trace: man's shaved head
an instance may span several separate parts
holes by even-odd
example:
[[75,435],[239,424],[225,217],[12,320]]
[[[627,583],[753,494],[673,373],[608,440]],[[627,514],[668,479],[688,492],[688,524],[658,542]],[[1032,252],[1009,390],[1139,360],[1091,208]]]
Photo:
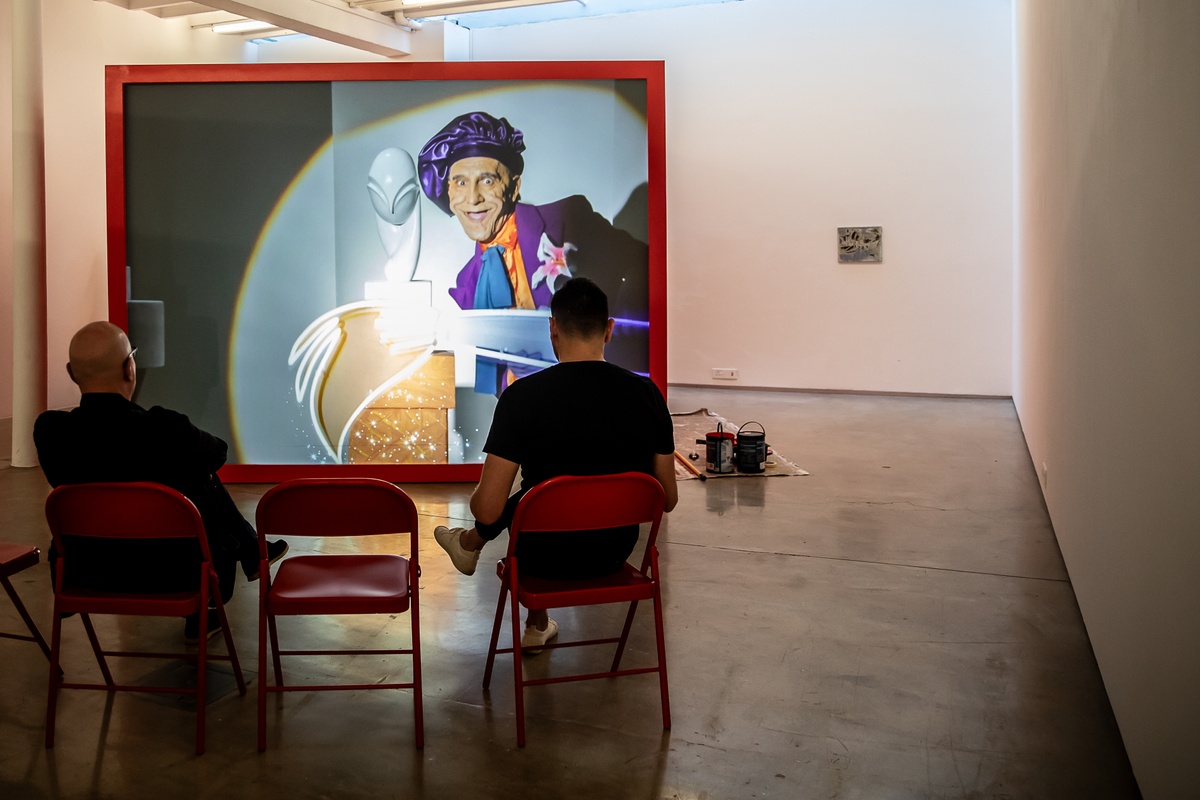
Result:
[[131,348],[126,334],[114,324],[104,321],[95,321],[81,328],[72,338],[69,348],[69,374],[84,392],[93,391],[119,391],[118,387],[128,380],[125,367]]

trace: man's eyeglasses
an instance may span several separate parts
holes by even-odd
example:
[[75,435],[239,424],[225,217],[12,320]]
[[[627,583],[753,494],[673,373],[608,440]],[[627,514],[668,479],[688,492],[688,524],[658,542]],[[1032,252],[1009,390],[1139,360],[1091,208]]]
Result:
[[132,347],[130,351],[126,357],[124,361],[128,361],[134,358],[138,350],[138,347]]

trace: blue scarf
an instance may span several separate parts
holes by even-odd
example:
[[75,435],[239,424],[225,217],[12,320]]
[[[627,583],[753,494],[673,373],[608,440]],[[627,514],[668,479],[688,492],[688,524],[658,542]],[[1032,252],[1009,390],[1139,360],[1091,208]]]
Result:
[[476,286],[473,308],[478,309],[491,309],[510,308],[514,306],[515,300],[507,269],[502,258],[505,248],[501,245],[495,245],[483,251],[481,258],[481,267]]
[[[501,245],[496,245],[484,250],[481,257],[481,268],[476,284],[473,308],[478,309],[505,309],[513,307],[515,300],[513,289],[510,283],[507,269],[502,258],[505,248]],[[503,363],[477,358],[476,367],[475,392],[494,395],[499,392],[502,376],[506,368]]]

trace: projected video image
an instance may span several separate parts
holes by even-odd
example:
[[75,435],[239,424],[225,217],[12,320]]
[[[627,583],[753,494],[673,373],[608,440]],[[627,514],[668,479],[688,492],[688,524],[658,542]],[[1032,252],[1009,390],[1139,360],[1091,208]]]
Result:
[[553,292],[572,276],[587,276],[605,288],[616,325],[608,359],[645,375],[649,372],[650,332],[646,84],[636,80],[552,81],[430,80],[128,86],[125,94],[127,255],[131,297],[165,302],[165,364],[144,376],[138,402],[178,407],[203,426],[228,436],[239,464],[459,464],[479,461],[497,396],[512,382],[555,363],[547,324]]

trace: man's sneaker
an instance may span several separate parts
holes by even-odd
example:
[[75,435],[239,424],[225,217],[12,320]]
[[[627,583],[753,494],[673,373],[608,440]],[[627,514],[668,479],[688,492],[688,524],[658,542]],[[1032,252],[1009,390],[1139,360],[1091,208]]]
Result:
[[469,551],[461,545],[461,535],[467,531],[463,527],[449,528],[445,526],[437,526],[434,531],[435,539],[440,546],[448,553],[456,570],[467,576],[474,575],[481,551]]
[[557,635],[559,625],[552,618],[548,618],[547,626],[543,631],[533,626],[527,626],[524,630],[521,641],[521,647],[523,651],[527,651],[533,654],[541,652],[541,648]]
[[[278,561],[288,552],[289,546],[285,540],[277,540],[276,541],[267,543],[268,566],[275,564]],[[259,562],[255,561],[252,570],[244,569],[247,581],[252,582],[259,580],[260,576],[260,571]]]
[[[196,645],[200,642],[199,629],[199,614],[195,614],[185,617],[184,636],[185,645]],[[223,627],[219,616],[215,609],[209,609],[208,614],[208,621],[207,638],[211,639],[222,631]]]

